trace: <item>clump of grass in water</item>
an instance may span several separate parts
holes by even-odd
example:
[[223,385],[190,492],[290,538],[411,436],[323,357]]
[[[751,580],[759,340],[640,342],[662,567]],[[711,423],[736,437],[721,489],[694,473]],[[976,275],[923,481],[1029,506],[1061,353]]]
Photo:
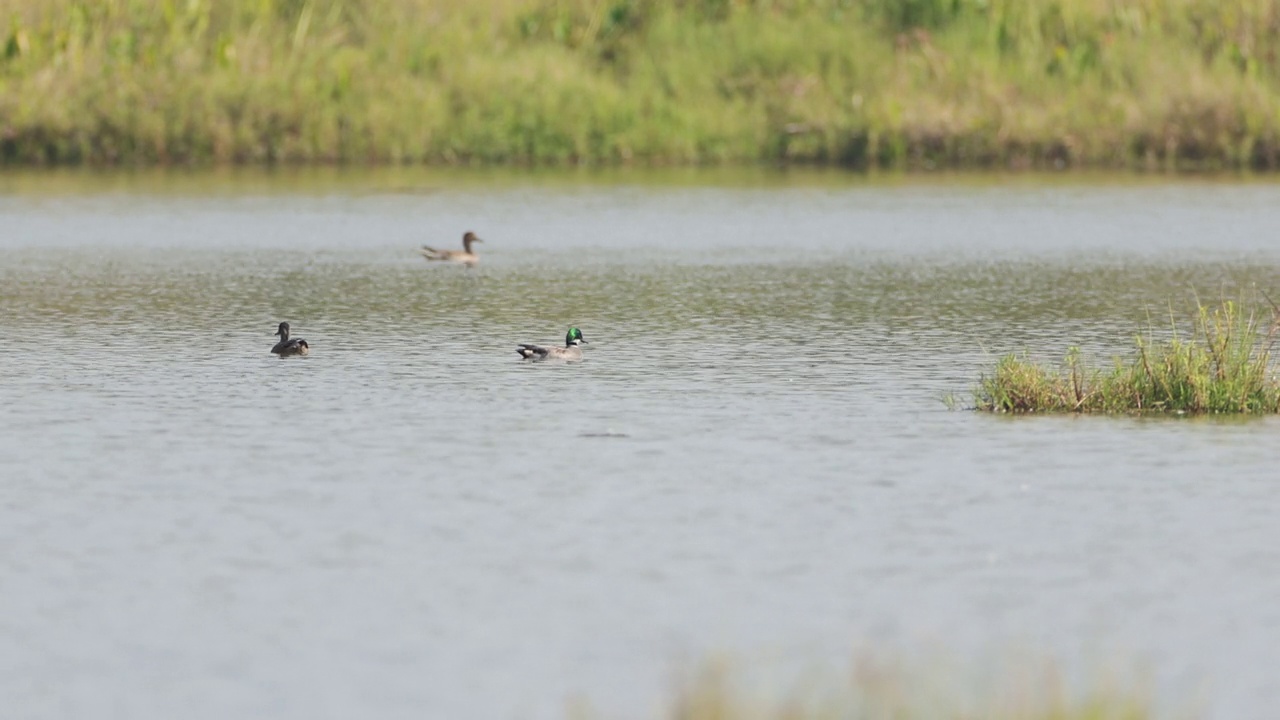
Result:
[[1199,303],[1190,335],[1181,334],[1171,316],[1172,338],[1158,341],[1153,330],[1136,339],[1135,355],[1107,370],[1084,368],[1078,347],[1070,349],[1061,367],[1047,367],[1023,356],[1007,355],[999,360],[992,375],[983,377],[974,392],[977,410],[1013,413],[1054,412],[1108,413],[1142,412],[1263,414],[1280,412],[1280,382],[1270,368],[1272,353],[1280,327],[1280,310],[1273,302],[1270,318],[1256,309],[1247,310],[1236,301],[1226,300],[1213,309]]

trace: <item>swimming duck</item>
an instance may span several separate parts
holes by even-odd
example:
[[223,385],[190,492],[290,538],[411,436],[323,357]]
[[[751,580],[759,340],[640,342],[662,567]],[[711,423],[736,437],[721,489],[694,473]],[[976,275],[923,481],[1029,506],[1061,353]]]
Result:
[[305,339],[298,338],[290,339],[290,327],[288,322],[280,322],[276,335],[280,336],[281,340],[271,349],[271,353],[276,354],[282,357],[297,355],[307,355],[309,351],[309,345]]
[[424,245],[419,252],[429,261],[444,261],[462,263],[471,266],[478,262],[478,256],[472,249],[472,243],[484,242],[472,232],[468,231],[464,235],[462,240],[464,249],[460,251],[456,250],[440,250]]
[[524,359],[537,361],[553,359],[571,362],[583,360],[583,352],[580,344],[589,342],[584,339],[581,331],[575,327],[571,327],[566,335],[564,347],[546,347],[530,344],[520,344],[516,351]]

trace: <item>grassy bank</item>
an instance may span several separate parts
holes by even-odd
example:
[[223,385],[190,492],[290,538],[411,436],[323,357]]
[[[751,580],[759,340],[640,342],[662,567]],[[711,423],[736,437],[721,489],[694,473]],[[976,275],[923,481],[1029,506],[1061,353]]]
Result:
[[1280,324],[1280,311],[1250,312],[1234,301],[1225,301],[1215,308],[1199,305],[1189,333],[1181,333],[1173,322],[1168,340],[1156,339],[1154,330],[1137,338],[1134,354],[1106,370],[1083,368],[1078,350],[1071,350],[1061,367],[1048,367],[1012,354],[999,360],[992,376],[984,377],[975,391],[976,408],[987,411],[1020,413],[1043,412],[1121,413],[1126,412],[1229,413],[1255,414],[1280,412],[1280,384],[1270,364]]
[[6,164],[312,162],[551,163],[695,163],[784,161],[868,167],[1000,166],[1215,167],[1273,168],[1280,164],[1280,63],[1273,40],[1280,27],[1280,3],[1275,0],[301,0],[0,0],[0,161]]

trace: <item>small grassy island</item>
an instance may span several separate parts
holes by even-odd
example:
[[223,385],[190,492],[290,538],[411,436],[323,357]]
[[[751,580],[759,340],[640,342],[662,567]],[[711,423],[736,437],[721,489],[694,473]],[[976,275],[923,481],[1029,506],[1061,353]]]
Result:
[[1077,412],[1084,413],[1270,414],[1280,412],[1280,383],[1271,367],[1271,354],[1280,326],[1280,312],[1273,304],[1271,313],[1247,309],[1235,301],[1226,300],[1213,309],[1200,303],[1189,333],[1180,333],[1175,322],[1170,340],[1156,340],[1154,331],[1138,337],[1133,357],[1117,360],[1110,370],[1083,368],[1078,348],[1072,348],[1060,367],[1047,367],[1023,356],[1007,355],[999,360],[992,375],[983,377],[974,392],[977,410],[1001,413]]

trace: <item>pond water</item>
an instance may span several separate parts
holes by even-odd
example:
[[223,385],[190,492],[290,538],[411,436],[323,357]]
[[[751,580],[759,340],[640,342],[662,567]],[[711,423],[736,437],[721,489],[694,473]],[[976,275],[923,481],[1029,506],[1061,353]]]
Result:
[[[946,407],[1007,351],[1054,359],[1076,344],[1098,363],[1126,350],[1149,319],[1255,285],[1280,296],[1280,184],[1252,181],[1013,177],[866,178],[821,174],[515,175],[386,171],[301,173],[0,175],[0,698],[22,718],[560,718],[577,698],[613,718],[653,717],[668,696],[674,669],[714,653],[800,672],[869,651],[944,652],[979,664],[1027,647],[1083,674],[1118,659],[1148,667],[1161,703],[1222,718],[1265,717],[1280,703],[1280,420],[994,417]],[[572,324],[591,342],[580,365],[522,364],[517,342],[557,343]],[[478,268],[428,265],[414,251],[422,242],[454,248],[465,229],[483,237]],[[281,319],[312,344],[311,357],[281,360],[267,353]]]

